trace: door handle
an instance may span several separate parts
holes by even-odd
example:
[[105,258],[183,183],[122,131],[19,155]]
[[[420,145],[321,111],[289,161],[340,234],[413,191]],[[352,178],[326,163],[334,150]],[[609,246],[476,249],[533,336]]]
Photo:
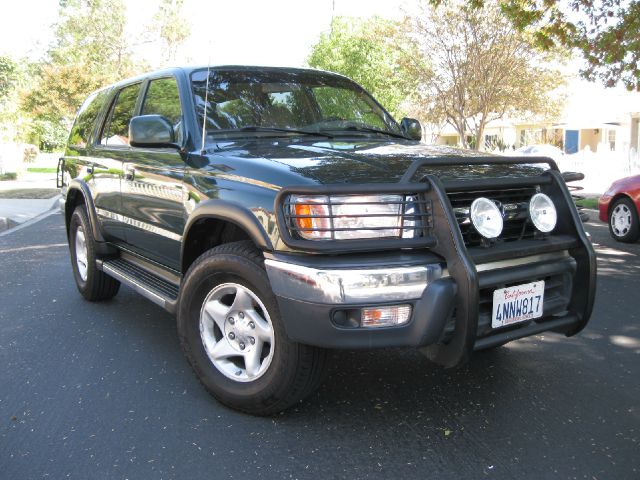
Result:
[[124,167],[124,176],[125,180],[133,181],[135,177],[135,168],[130,164],[125,164]]

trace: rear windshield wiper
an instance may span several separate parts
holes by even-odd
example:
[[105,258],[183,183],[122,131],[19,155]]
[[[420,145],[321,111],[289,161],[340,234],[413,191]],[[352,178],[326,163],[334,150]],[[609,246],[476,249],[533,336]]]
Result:
[[375,133],[404,139],[408,138],[401,134],[378,129],[370,127],[351,125],[334,131],[332,131],[336,133],[342,131],[352,131],[368,133]]
[[329,138],[333,138],[333,135],[324,132],[299,129],[281,128],[276,127],[254,126],[247,126],[232,130],[227,130],[227,132],[239,131],[242,132],[269,132],[286,133],[299,134],[313,136],[319,136]]

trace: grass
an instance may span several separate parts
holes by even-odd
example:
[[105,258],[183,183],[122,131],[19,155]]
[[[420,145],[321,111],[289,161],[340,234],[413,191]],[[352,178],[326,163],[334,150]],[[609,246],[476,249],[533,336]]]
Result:
[[57,169],[54,167],[29,167],[28,169],[27,167],[27,172],[32,173],[56,173]]
[[597,210],[598,208],[598,198],[581,198],[583,199],[576,200],[576,204],[584,208],[593,209]]
[[57,189],[35,188],[31,189],[20,189],[0,190],[0,199],[47,199],[52,198],[59,193]]
[[4,173],[0,174],[0,181],[9,181],[16,180],[17,178],[17,174],[14,172],[7,172],[9,173]]

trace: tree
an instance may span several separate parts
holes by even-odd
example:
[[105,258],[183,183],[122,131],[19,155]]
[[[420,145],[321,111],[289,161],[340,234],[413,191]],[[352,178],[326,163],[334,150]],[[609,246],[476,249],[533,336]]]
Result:
[[[519,30],[532,32],[536,45],[547,51],[559,45],[580,51],[586,61],[586,65],[581,71],[582,75],[589,80],[599,79],[607,87],[614,86],[620,82],[630,90],[640,91],[640,0],[570,0],[562,3],[555,0],[500,0],[500,6],[503,13]],[[482,8],[487,0],[466,0],[467,4],[473,8]],[[450,0],[430,0],[433,5],[450,4]]]
[[131,55],[132,43],[126,31],[126,6],[123,0],[61,0],[60,19],[54,28],[55,32],[54,40],[48,51],[45,63],[61,65],[83,65],[89,73],[101,79],[105,78],[111,80],[120,79],[136,71]]
[[168,64],[175,61],[178,49],[190,35],[189,24],[182,16],[183,0],[162,0],[158,10],[154,17],[154,22],[151,29],[153,33],[159,35],[163,45],[163,63]]
[[395,31],[393,23],[376,18],[360,21],[353,19],[337,18],[332,21],[330,33],[322,34],[318,43],[314,45],[307,61],[310,66],[342,74],[356,81],[371,93],[393,115],[397,117],[406,111],[407,106],[402,104],[416,93],[417,80],[410,72],[408,63],[410,56],[398,46],[398,39],[388,34]]
[[9,57],[0,56],[0,105],[5,101],[13,90],[17,80],[17,68],[15,62]]
[[134,64],[131,59],[131,42],[126,33],[126,8],[123,0],[62,0],[60,4],[60,20],[55,26],[55,35],[44,59],[35,66],[31,86],[23,96],[21,107],[32,120],[30,130],[27,134],[45,148],[57,148],[66,136],[78,108],[89,93],[107,84],[139,72],[144,66]]
[[428,5],[423,5],[419,14],[405,19],[405,32],[419,44],[426,64],[430,65],[427,82],[422,82],[427,93],[424,106],[434,123],[442,119],[455,128],[459,135],[463,146],[484,149],[484,130],[489,122],[511,115],[534,117],[539,116],[546,117],[553,116],[559,107],[559,101],[553,99],[551,94],[563,81],[557,70],[548,67],[548,60],[533,47],[531,38],[517,29],[502,15],[497,5],[488,3],[482,7],[474,8],[464,5],[459,6],[447,5],[435,10]]

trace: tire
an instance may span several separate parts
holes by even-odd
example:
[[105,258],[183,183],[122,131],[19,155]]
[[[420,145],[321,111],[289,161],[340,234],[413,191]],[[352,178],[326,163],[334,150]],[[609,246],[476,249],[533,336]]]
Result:
[[107,275],[96,268],[96,256],[95,242],[85,208],[82,204],[76,208],[71,217],[69,227],[69,240],[70,254],[74,279],[79,292],[89,301],[98,301],[112,299],[119,292],[120,282]]
[[626,243],[632,243],[637,241],[640,236],[640,226],[638,217],[638,213],[634,204],[630,199],[625,197],[617,200],[612,204],[609,210],[609,217],[608,221],[610,234],[615,240]]
[[234,409],[255,415],[272,415],[288,408],[314,391],[324,379],[327,355],[325,350],[293,342],[287,336],[282,323],[276,299],[271,289],[265,269],[262,255],[249,240],[221,245],[202,254],[191,266],[185,276],[178,308],[178,332],[182,348],[194,372],[207,391],[222,403]]

